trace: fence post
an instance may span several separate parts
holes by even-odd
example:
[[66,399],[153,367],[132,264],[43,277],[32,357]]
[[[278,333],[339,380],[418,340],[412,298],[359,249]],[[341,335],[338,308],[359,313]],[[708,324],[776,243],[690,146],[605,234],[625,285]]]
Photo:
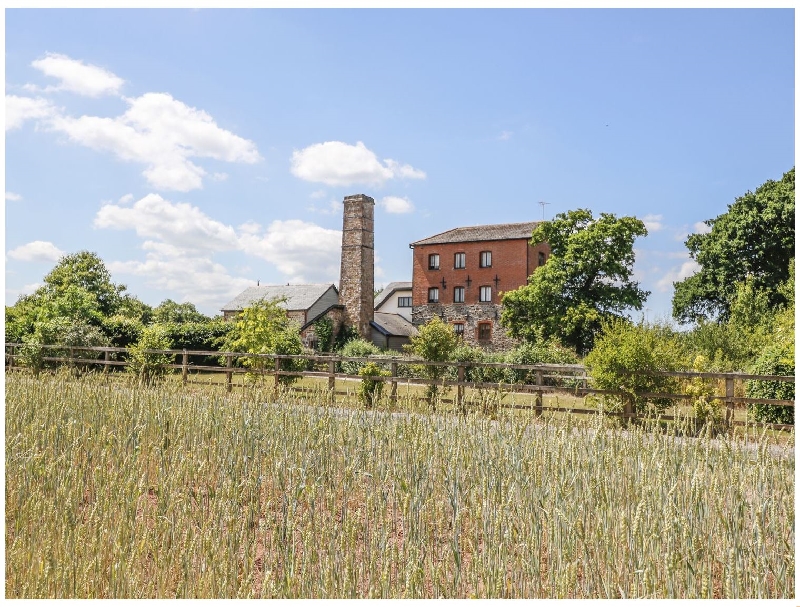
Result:
[[395,406],[397,401],[397,379],[398,365],[396,361],[391,361],[391,375],[392,375],[390,387],[390,401],[392,406]]
[[465,389],[463,384],[465,380],[465,365],[459,365],[457,369],[457,377],[458,381],[456,397],[456,404],[458,409],[460,410],[462,414],[466,414],[466,408],[464,404],[464,391]]
[[104,350],[104,360],[103,373],[107,375],[109,372],[110,350]]
[[279,386],[280,364],[280,359],[276,354],[276,358],[274,360],[274,386],[275,394],[278,395]]
[[732,378],[726,377],[725,381],[726,395],[726,402],[725,400],[726,408],[725,423],[729,428],[733,425],[734,411],[735,403],[731,400],[734,396],[734,379]]
[[6,369],[14,369],[15,350],[15,346],[11,344],[10,348],[10,352],[11,353],[7,352],[6,361]]
[[328,384],[329,398],[330,402],[335,403],[335,384],[336,362],[333,360],[328,360]]
[[543,394],[542,390],[543,380],[543,373],[541,369],[536,369],[536,383],[539,388],[536,394],[535,401],[535,414],[537,417],[543,415]]
[[188,383],[188,351],[184,347],[182,355],[182,382],[184,386]]
[[226,354],[226,369],[228,369],[226,372],[226,389],[229,394],[232,390],[232,379],[233,355],[229,354]]

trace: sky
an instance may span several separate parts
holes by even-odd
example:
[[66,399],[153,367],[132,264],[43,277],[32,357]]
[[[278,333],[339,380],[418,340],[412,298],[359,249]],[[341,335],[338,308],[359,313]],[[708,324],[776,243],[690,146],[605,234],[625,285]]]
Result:
[[634,278],[651,293],[641,313],[651,320],[671,316],[672,283],[698,270],[683,244],[688,234],[708,230],[703,222],[724,213],[736,198],[794,167],[794,9],[522,9],[518,10],[6,9],[5,14],[5,304],[35,290],[62,255],[88,250],[100,255],[116,281],[148,304],[189,301],[211,316],[244,289],[255,284],[338,283],[343,196],[363,193],[375,198],[376,285],[412,279],[411,242],[460,226],[541,220],[578,208],[643,219],[650,234],[636,240]]

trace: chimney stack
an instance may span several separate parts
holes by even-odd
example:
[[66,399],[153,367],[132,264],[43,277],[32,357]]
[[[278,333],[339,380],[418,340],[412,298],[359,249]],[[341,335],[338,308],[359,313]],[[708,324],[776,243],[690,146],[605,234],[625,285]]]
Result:
[[374,199],[363,194],[345,196],[344,201],[340,282],[339,294],[341,303],[345,306],[345,324],[356,328],[360,336],[368,341],[372,340],[370,323],[374,318]]

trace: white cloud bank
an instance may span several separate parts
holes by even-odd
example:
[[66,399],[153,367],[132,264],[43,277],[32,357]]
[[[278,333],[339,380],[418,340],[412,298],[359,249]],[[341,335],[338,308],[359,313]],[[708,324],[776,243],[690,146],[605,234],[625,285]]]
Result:
[[193,157],[210,158],[230,162],[254,163],[261,159],[254,143],[219,127],[207,113],[187,105],[165,93],[147,93],[138,98],[128,99],[129,109],[118,118],[56,116],[48,122],[53,130],[66,134],[72,141],[99,151],[109,151],[122,160],[146,164],[143,174],[150,185],[158,189],[184,192],[201,188],[206,171],[191,161]]
[[702,221],[697,222],[693,225],[694,233],[701,234],[706,234],[711,232],[712,228]]
[[[700,270],[699,264],[694,259],[689,259],[677,267],[673,268],[666,273],[656,284],[657,289],[662,292],[666,292],[672,289],[674,282],[682,281]],[[688,256],[688,253],[683,254]]]
[[[66,135],[70,141],[101,152],[110,152],[121,160],[145,165],[144,177],[151,186],[160,190],[188,191],[202,188],[206,171],[191,159],[208,158],[221,161],[252,164],[261,160],[255,143],[218,126],[209,114],[175,99],[170,94],[150,92],[134,98],[123,98],[128,105],[127,112],[117,117],[84,116],[74,117],[57,108],[46,98],[6,95],[6,131],[21,127],[26,120],[38,120],[37,126]],[[124,81],[106,70],[62,55],[49,54],[43,59],[34,61],[32,66],[61,81],[58,86],[41,89],[44,93],[66,90],[89,96],[118,93]],[[227,178],[227,173],[213,172],[209,179],[220,181]]]
[[230,275],[225,267],[213,260],[214,253],[239,252],[266,261],[284,275],[287,282],[336,282],[340,261],[341,232],[300,220],[273,221],[266,228],[251,222],[234,228],[210,217],[198,208],[187,203],[173,203],[156,194],[150,194],[129,206],[111,203],[103,206],[95,216],[94,226],[102,229],[133,230],[143,239],[142,248],[146,253],[145,261],[113,261],[107,265],[112,272],[142,276],[154,287],[178,293],[197,304],[206,305],[220,305],[254,283],[252,279]]
[[323,183],[330,186],[346,186],[356,184],[379,186],[391,179],[425,179],[426,173],[407,164],[403,165],[393,159],[386,159],[381,163],[374,152],[370,150],[360,141],[353,145],[338,141],[331,141],[312,145],[293,153],[291,161],[291,171],[296,177],[311,182]]
[[[44,92],[66,91],[90,97],[97,97],[108,94],[118,94],[125,81],[106,69],[77,60],[61,54],[53,53],[47,53],[45,57],[32,62],[31,66],[48,76],[55,78],[60,81],[58,85],[45,87]],[[40,90],[34,85],[25,85],[26,90]]]
[[404,197],[390,196],[386,196],[377,203],[388,213],[393,214],[404,214],[413,212],[414,206],[411,201]]
[[8,256],[13,259],[20,261],[31,262],[55,262],[65,254],[52,243],[47,241],[34,241],[8,251]]
[[56,112],[56,108],[48,100],[39,97],[35,98],[7,95],[5,100],[6,102],[6,115],[5,130],[7,131],[19,128],[23,125],[25,121],[33,119],[42,119],[52,117]]
[[648,232],[655,232],[659,231],[663,229],[663,215],[659,214],[648,214],[643,217],[642,220]]
[[7,191],[5,193],[5,200],[14,202],[22,200],[22,196],[13,192]]

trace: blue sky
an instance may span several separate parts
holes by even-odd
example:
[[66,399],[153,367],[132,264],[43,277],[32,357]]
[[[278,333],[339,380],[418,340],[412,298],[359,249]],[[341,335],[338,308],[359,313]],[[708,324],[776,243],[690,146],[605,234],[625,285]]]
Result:
[[338,282],[342,197],[361,192],[376,198],[376,284],[412,279],[410,242],[459,226],[536,220],[561,212],[581,208],[643,218],[651,233],[636,242],[635,276],[651,294],[646,305],[649,318],[669,316],[673,282],[695,271],[682,242],[741,195],[769,179],[777,179],[794,165],[794,10],[627,10],[266,10],[96,10],[6,9],[6,145],[5,190],[6,304],[35,289],[62,254],[87,249],[100,254],[115,279],[152,306],[167,298],[192,302],[209,314],[252,283]]

